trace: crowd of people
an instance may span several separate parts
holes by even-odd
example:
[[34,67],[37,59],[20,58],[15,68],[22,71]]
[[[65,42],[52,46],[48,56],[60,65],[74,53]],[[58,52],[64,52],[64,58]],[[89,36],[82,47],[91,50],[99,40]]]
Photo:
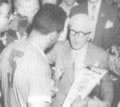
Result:
[[120,107],[120,1],[116,0],[7,0],[0,0],[0,90],[1,94],[0,99],[0,107]]

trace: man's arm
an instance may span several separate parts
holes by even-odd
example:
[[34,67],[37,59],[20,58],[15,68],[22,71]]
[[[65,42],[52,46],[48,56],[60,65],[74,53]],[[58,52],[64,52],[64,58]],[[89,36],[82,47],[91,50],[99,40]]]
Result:
[[41,101],[42,102],[38,101],[40,102],[28,102],[28,107],[50,107],[49,103]]
[[101,90],[100,94],[101,92],[101,97],[104,102],[105,100],[105,102],[110,104],[110,106],[113,99],[114,93],[113,94],[114,90],[113,83],[111,78],[110,77],[109,73],[107,73],[102,80],[101,83],[100,92]]
[[[101,81],[100,88],[100,96],[102,101],[107,104],[111,105],[111,103],[113,99],[113,91],[114,93],[113,83],[111,78],[109,74],[109,71],[103,78]],[[109,54],[105,51],[104,50],[101,54],[101,58],[100,67],[104,68],[108,70],[109,70],[109,63],[108,65],[109,59]]]
[[44,59],[42,56],[40,60],[40,57],[35,57],[31,62],[29,61],[30,70],[28,71],[31,72],[27,75],[30,75],[28,79],[29,79],[28,83],[29,81],[28,97],[28,107],[48,107],[50,105],[51,101],[51,88],[52,90],[51,83],[51,71],[49,65]]

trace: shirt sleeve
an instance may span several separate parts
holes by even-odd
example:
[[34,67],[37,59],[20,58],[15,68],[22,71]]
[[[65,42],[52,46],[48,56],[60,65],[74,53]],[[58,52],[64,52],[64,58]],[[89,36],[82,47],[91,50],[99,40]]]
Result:
[[33,62],[32,60],[30,66],[29,86],[29,90],[28,101],[41,101],[41,100],[45,102],[51,102],[51,71],[47,62],[42,59],[44,58],[38,59],[40,58],[33,58]]

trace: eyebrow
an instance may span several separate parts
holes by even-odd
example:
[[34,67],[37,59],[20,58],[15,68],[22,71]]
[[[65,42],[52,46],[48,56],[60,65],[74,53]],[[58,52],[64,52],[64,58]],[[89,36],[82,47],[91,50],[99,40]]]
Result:
[[87,32],[79,31],[73,30],[75,29],[69,29],[77,33],[81,32],[82,33],[87,34],[91,33],[91,31]]

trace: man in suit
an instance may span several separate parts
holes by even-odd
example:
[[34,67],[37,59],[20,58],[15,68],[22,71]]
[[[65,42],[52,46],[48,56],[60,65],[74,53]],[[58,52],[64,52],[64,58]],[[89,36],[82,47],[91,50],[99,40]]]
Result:
[[93,41],[94,44],[103,48],[103,49],[107,49],[111,47],[112,43],[116,38],[116,37],[118,30],[119,23],[118,22],[117,13],[117,9],[109,4],[104,0],[86,0],[88,1],[81,4],[80,5],[75,7],[72,9],[71,10],[71,15],[77,14],[80,13],[87,13],[91,19],[92,19],[93,23],[91,27],[93,28],[92,31],[93,29],[93,34],[91,35],[90,40]]
[[[89,38],[92,31],[91,24],[91,22],[89,18],[86,14],[78,14],[76,15],[75,15],[70,18],[69,31],[69,40],[58,42],[49,53],[47,53],[49,61],[51,64],[55,63],[56,70],[55,75],[55,79],[58,80],[57,83],[58,93],[57,93],[54,101],[53,104],[54,107],[62,107],[62,105],[64,101],[73,82],[74,82],[75,76],[77,74],[75,70],[76,67],[81,67],[85,65],[90,65],[102,68],[108,68],[109,66],[108,62],[109,57],[108,53],[101,48],[100,48],[89,42],[88,41]],[[113,97],[113,85],[111,79],[109,78],[109,74],[107,74],[101,82],[100,88],[99,88],[101,91],[99,98],[101,98],[102,102],[101,103],[103,104],[102,107],[107,107],[109,104],[109,107],[110,107]],[[78,58],[80,58],[80,59],[77,64],[76,66],[75,63]],[[94,106],[92,107],[96,107],[98,106]],[[80,104],[79,107],[81,107]]]
[[[106,50],[107,49],[111,47],[111,52],[115,54],[117,56],[119,56],[118,47],[120,46],[119,23],[117,15],[117,9],[109,4],[106,0],[87,0],[87,1],[80,5],[75,7],[71,10],[71,15],[72,15],[83,12],[83,13],[87,13],[90,17],[92,20],[93,18],[92,18],[95,14],[95,19],[94,17],[92,28],[93,28],[93,33],[91,37],[91,42],[92,40],[94,44],[101,47]],[[115,94],[115,95],[118,95],[119,98],[119,96],[116,89],[120,89],[118,85],[114,86],[118,88],[115,88]],[[114,84],[116,84],[117,81],[120,81],[118,80],[115,82],[114,80]],[[94,6],[98,8],[93,8],[91,7],[95,7]],[[117,98],[117,96],[116,97],[113,98]],[[115,103],[114,101],[113,103]],[[116,99],[115,100],[116,102]]]

